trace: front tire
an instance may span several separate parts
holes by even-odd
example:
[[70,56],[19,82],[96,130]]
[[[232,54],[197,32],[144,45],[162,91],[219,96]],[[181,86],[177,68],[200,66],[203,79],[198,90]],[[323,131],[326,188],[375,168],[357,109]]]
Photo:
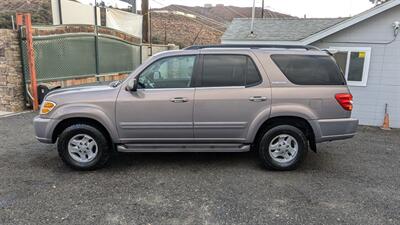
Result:
[[308,151],[307,139],[303,132],[299,129],[293,126],[289,125],[278,125],[266,131],[260,139],[258,144],[258,148],[259,156],[263,163],[265,167],[269,169],[283,171],[287,171],[296,169],[300,164],[306,156]]
[[63,131],[59,137],[58,142],[58,152],[60,156],[64,163],[74,169],[79,170],[92,170],[97,169],[102,167],[106,164],[110,157],[110,144],[104,134],[96,128],[92,126],[84,124],[76,124],[67,128]]

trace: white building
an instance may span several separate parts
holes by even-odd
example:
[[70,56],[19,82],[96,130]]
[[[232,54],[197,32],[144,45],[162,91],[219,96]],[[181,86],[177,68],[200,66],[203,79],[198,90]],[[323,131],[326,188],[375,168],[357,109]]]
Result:
[[400,30],[400,0],[393,0],[377,6],[356,16],[349,18],[321,19],[301,19],[297,18],[275,19],[256,19],[254,26],[254,35],[250,35],[250,29],[251,19],[235,19],[222,37],[222,44],[294,44],[313,45],[325,49],[335,49],[340,51],[334,56],[344,73],[354,98],[354,105],[353,116],[359,119],[361,124],[366,125],[381,126],[384,118],[385,107],[387,103],[390,117],[390,127],[400,128],[400,38],[398,34]]

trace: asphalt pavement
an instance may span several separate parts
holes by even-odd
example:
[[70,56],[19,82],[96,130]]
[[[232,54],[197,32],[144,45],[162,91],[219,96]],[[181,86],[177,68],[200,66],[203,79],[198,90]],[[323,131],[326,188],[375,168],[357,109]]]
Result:
[[33,112],[0,119],[0,224],[147,224],[363,224],[400,224],[400,130],[383,131],[378,128],[360,127],[358,135],[353,139],[322,144],[318,145],[318,155],[310,151],[305,161],[298,170],[289,172],[275,172],[264,169],[254,153],[157,153],[119,154],[114,157],[107,168],[90,172],[77,172],[66,167],[59,158],[54,145],[41,144],[35,140],[32,126]]

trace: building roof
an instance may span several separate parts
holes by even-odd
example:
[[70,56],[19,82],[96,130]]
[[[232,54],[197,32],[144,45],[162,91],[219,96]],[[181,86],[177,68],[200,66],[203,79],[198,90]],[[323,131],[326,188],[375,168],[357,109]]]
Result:
[[254,24],[254,36],[250,36],[251,19],[249,18],[244,19],[240,18],[238,19],[234,19],[222,38],[224,40],[246,40],[269,41],[274,41],[278,40],[283,41],[298,41],[336,24],[346,19],[347,18],[343,18],[325,19],[327,18],[320,19],[312,18],[308,19],[292,18],[282,18],[284,19],[275,18],[255,19]]
[[301,42],[304,44],[309,44],[319,40],[328,36],[335,33],[345,29],[358,23],[366,20],[374,16],[400,5],[400,0],[391,0],[384,3],[376,6],[370,9],[352,17],[337,24],[321,31],[306,38]]
[[392,0],[382,4],[381,4],[350,18],[316,19],[285,18],[281,19],[255,19],[254,28],[255,35],[250,37],[250,29],[251,19],[235,19],[222,37],[222,41],[225,43],[232,43],[254,41],[261,43],[281,43],[304,44],[310,44],[321,39],[340,31],[388,10],[400,5],[400,0]]

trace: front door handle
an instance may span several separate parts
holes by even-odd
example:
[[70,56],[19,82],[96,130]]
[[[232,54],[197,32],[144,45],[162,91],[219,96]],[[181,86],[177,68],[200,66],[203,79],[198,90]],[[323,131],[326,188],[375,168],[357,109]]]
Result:
[[182,97],[177,97],[170,99],[171,102],[176,103],[181,103],[188,102],[188,98]]
[[266,101],[267,99],[267,97],[263,96],[253,96],[249,98],[249,101],[258,102]]

